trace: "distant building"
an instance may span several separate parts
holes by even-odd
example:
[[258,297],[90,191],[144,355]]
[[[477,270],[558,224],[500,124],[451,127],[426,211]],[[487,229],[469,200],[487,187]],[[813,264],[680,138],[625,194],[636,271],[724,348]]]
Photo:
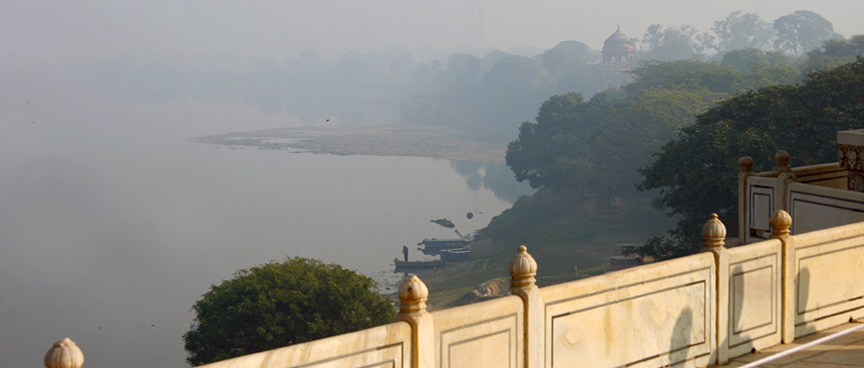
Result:
[[603,59],[601,76],[605,88],[619,87],[627,82],[629,76],[627,72],[635,68],[636,64],[636,51],[635,40],[630,38],[620,30],[620,24],[615,32],[605,40],[602,52]]
[[631,70],[635,67],[636,59],[636,49],[634,40],[629,38],[627,35],[620,31],[620,25],[617,30],[605,40],[602,52],[603,58],[603,67],[604,71],[627,71]]

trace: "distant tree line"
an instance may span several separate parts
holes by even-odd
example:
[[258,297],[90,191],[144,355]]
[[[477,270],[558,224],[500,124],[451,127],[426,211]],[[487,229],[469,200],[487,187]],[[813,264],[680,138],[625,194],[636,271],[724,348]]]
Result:
[[664,27],[658,24],[651,25],[645,32],[641,41],[640,56],[642,60],[654,59],[665,61],[694,58],[719,61],[730,51],[746,49],[758,50],[770,54],[777,53],[793,57],[802,57],[809,51],[818,47],[827,40],[839,39],[843,37],[834,32],[832,23],[817,13],[810,11],[800,10],[788,15],[782,16],[770,23],[763,20],[756,14],[737,11],[733,12],[723,20],[715,21],[710,33],[700,33],[694,27],[687,25],[676,27]]
[[[215,58],[216,62],[232,66],[187,70],[180,63],[171,65],[142,62],[109,62],[86,69],[81,76],[102,86],[113,98],[138,100],[156,103],[185,98],[199,98],[253,105],[268,113],[284,112],[296,116],[305,124],[323,124],[327,121],[344,126],[395,123],[448,126],[458,128],[479,138],[507,142],[514,138],[520,122],[533,119],[540,104],[552,95],[575,92],[589,98],[606,86],[597,74],[602,55],[581,42],[568,40],[536,55],[518,55],[496,50],[481,56],[465,53],[451,53],[449,57],[419,58],[413,53],[397,47],[367,53],[347,52],[334,61],[325,61],[310,49],[284,60],[237,60],[228,56]],[[757,14],[734,12],[724,19],[716,21],[710,32],[703,33],[688,25],[670,27],[651,25],[638,41],[640,61],[691,60],[716,61],[748,74],[755,64],[770,68],[783,64],[801,68],[808,72],[838,65],[831,63],[835,54],[852,55],[862,40],[843,41],[833,30],[833,25],[818,14],[807,11],[797,11],[770,22],[762,21]],[[837,41],[823,49],[826,59],[817,59],[807,54],[827,40]],[[806,57],[813,62],[805,66],[798,65],[796,59]],[[766,83],[780,76],[766,78]]]
[[741,92],[768,85],[796,83],[802,77],[797,70],[785,64],[755,67],[745,72],[716,63],[693,60],[680,60],[668,62],[655,61],[644,63],[632,72],[633,82],[620,89],[599,93],[586,102],[580,94],[572,92],[551,97],[541,105],[535,122],[526,122],[521,125],[517,139],[508,145],[506,161],[520,181],[525,179],[535,188],[545,188],[553,190],[578,188],[585,196],[611,203],[618,199],[639,195],[633,186],[641,179],[638,170],[651,162],[652,154],[684,127],[690,125],[694,116],[708,109],[717,101]]
[[[661,259],[687,254],[700,245],[698,228],[710,212],[719,212],[732,233],[737,227],[735,181],[738,158],[745,155],[769,159],[778,149],[801,150],[793,154],[799,164],[836,160],[832,139],[837,130],[851,128],[856,121],[860,126],[864,86],[859,84],[862,60],[856,57],[864,52],[864,36],[853,36],[848,39],[828,40],[799,59],[751,48],[728,51],[720,62],[693,59],[673,61],[643,61],[632,73],[632,82],[620,89],[601,92],[587,101],[577,93],[555,95],[542,103],[535,121],[521,124],[518,138],[508,145],[506,161],[518,178],[541,190],[535,196],[547,202],[566,201],[575,212],[589,203],[601,212],[613,212],[644,203],[652,203],[656,209],[666,208],[679,222],[668,238],[654,238],[643,247],[629,247],[626,252]],[[550,211],[544,214],[542,206],[532,209],[537,216],[560,216],[563,212],[559,206],[549,206]],[[772,164],[762,161],[762,168]]]

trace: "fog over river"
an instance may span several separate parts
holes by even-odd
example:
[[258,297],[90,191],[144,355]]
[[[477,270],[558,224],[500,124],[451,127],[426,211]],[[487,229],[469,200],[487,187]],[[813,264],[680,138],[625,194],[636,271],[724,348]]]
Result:
[[[652,25],[705,32],[734,12],[756,13],[767,23],[798,10],[815,11],[833,22],[833,31],[847,37],[858,33],[862,2],[851,0],[800,0],[699,2],[622,0],[617,2],[449,0],[428,2],[382,0],[358,1],[81,1],[8,1],[0,14],[0,208],[0,363],[4,367],[38,367],[53,342],[69,336],[83,349],[87,367],[185,367],[182,337],[192,321],[191,306],[211,285],[232,277],[234,271],[290,256],[313,257],[370,275],[391,291],[399,279],[390,266],[403,247],[427,237],[453,237],[454,232],[428,221],[447,217],[466,235],[484,226],[528,189],[515,183],[507,167],[420,157],[316,155],[279,150],[241,149],[191,142],[189,138],[304,125],[321,128],[408,123],[465,128],[500,148],[516,136],[518,123],[534,119],[535,110],[553,91],[542,53],[558,45],[584,45],[584,66],[596,67],[604,40],[619,27],[631,37],[643,38]],[[561,59],[557,65],[571,67],[570,60]]]
[[[426,237],[454,237],[454,232],[428,221],[439,218],[450,218],[464,234],[483,227],[527,188],[517,186],[505,166],[413,157],[339,156],[222,147],[186,141],[189,137],[230,131],[226,122],[236,115],[250,117],[244,128],[273,128],[285,124],[274,117],[221,105],[198,106],[193,102],[173,107],[184,113],[173,114],[170,108],[118,103],[106,108],[98,101],[46,92],[37,98],[5,95],[1,107],[7,112],[0,136],[0,356],[8,367],[39,366],[43,355],[54,341],[70,336],[83,349],[88,366],[183,366],[185,357],[181,337],[193,319],[190,307],[211,285],[232,277],[234,271],[288,256],[312,257],[353,269],[377,279],[386,293],[402,276],[392,272],[392,259],[400,255],[402,245],[412,245]],[[493,176],[507,179],[493,184]],[[467,212],[477,215],[468,221]]]

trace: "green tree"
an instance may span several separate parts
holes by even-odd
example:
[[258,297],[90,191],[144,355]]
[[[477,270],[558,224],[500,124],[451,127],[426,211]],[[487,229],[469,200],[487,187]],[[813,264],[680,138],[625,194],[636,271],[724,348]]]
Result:
[[592,76],[595,72],[593,63],[598,55],[595,51],[593,54],[588,46],[580,42],[570,40],[561,42],[557,45],[537,56],[542,63],[548,74],[552,91],[557,94],[575,91],[589,95],[593,94],[601,88],[599,81]]
[[820,49],[815,50],[815,55],[829,57],[856,57],[864,54],[864,35],[854,35],[847,39],[826,40]]
[[744,49],[738,49],[730,51],[723,55],[721,65],[726,66],[733,67],[742,72],[750,72],[754,65],[759,64],[766,66],[771,65],[767,55],[761,50],[754,48],[746,48]]
[[680,60],[669,62],[653,61],[642,64],[633,71],[634,82],[625,86],[626,93],[618,99],[609,98],[612,91],[595,95],[590,101],[584,102],[581,95],[574,93],[556,95],[544,102],[534,123],[526,122],[520,127],[518,139],[508,145],[506,161],[519,181],[527,180],[533,188],[545,187],[554,189],[575,188],[597,195],[620,196],[631,191],[639,177],[636,169],[647,164],[652,152],[674,136],[675,131],[691,122],[694,115],[707,109],[714,101],[732,94],[743,83],[742,74],[733,68],[699,61]]
[[776,32],[776,37],[774,44],[775,49],[796,56],[800,56],[822,44],[825,40],[834,39],[839,37],[834,31],[832,23],[817,13],[810,11],[800,10],[790,14],[779,18],[774,21],[773,25]]
[[213,286],[193,306],[195,317],[190,330],[183,337],[190,365],[198,365],[363,329],[391,322],[396,314],[388,299],[379,294],[372,279],[337,265],[327,265],[316,260],[294,257],[280,263],[272,262],[235,273],[234,278]]
[[679,60],[668,62],[655,61],[642,62],[632,73],[634,81],[623,88],[631,97],[648,90],[653,89],[686,90],[706,89],[711,92],[724,93],[730,94],[739,91],[739,84],[742,78],[742,73],[731,67],[722,66],[717,64],[695,60]]
[[802,67],[806,71],[810,72],[831,69],[841,65],[855,61],[856,57],[864,54],[864,35],[854,35],[847,39],[826,40],[821,47],[810,51],[807,55],[807,59]]
[[589,61],[589,47],[583,43],[576,41],[568,40],[570,41],[563,41],[554,47],[547,50],[538,56],[548,72],[553,75],[558,75],[566,73],[568,69],[578,64],[583,64]]
[[654,24],[649,27],[644,34],[641,43],[640,58],[665,61],[688,59],[700,56],[705,49],[712,43],[711,37],[707,35],[698,33],[694,27],[687,25],[683,25],[676,28],[672,27],[665,28],[658,24]]
[[723,20],[715,21],[712,30],[717,35],[717,47],[720,54],[733,50],[745,49],[750,48],[759,50],[763,50],[770,47],[774,31],[769,23],[761,20],[757,14],[751,13],[743,13],[740,11],[733,12]]
[[790,64],[788,56],[784,54],[776,52],[766,52],[752,48],[729,51],[723,57],[721,65],[733,67],[745,74],[739,84],[740,90],[745,90],[781,84],[792,84],[800,82],[802,75],[799,69]]
[[520,126],[518,139],[509,144],[506,155],[506,163],[513,171],[518,181],[527,180],[532,188],[546,187],[559,187],[564,183],[567,176],[564,163],[576,156],[586,156],[588,147],[585,142],[593,130],[593,125],[582,125],[593,122],[584,120],[580,115],[588,108],[581,94],[571,92],[567,94],[552,96],[542,104],[535,123],[525,122]]
[[737,162],[740,157],[751,156],[756,161],[755,170],[770,170],[774,153],[782,148],[792,155],[792,165],[806,165],[836,160],[835,136],[837,131],[858,128],[864,118],[864,58],[857,61],[828,71],[811,74],[802,85],[765,87],[742,94],[721,102],[696,118],[696,124],[682,129],[673,140],[664,145],[656,155],[656,160],[642,171],[645,179],[638,185],[641,190],[659,190],[671,216],[676,216],[680,219],[677,226],[666,239],[654,238],[642,247],[630,248],[624,252],[652,256],[662,259],[693,253],[701,247],[699,228],[711,212],[717,212],[731,234],[737,233]]
[[606,112],[606,117],[590,140],[591,175],[595,181],[602,184],[597,187],[595,192],[603,198],[633,197],[635,184],[641,179],[638,170],[650,163],[652,155],[666,142],[673,138],[680,129],[691,124],[694,116],[704,111],[725,94],[711,92],[705,89],[683,90],[651,89],[625,100],[612,104]]

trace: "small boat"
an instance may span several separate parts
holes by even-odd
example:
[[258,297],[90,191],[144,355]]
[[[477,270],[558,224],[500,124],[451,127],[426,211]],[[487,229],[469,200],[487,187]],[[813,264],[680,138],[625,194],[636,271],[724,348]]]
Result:
[[442,250],[440,254],[442,260],[452,261],[465,260],[470,260],[471,252],[470,248],[460,248],[458,249],[452,249]]
[[448,249],[430,248],[432,249],[423,248],[419,248],[418,246],[417,250],[421,252],[425,255],[439,255]]
[[463,248],[468,245],[470,241],[463,239],[445,239],[427,238],[416,245],[423,245],[427,250],[438,249],[448,249]]
[[422,269],[439,267],[444,265],[447,262],[443,260],[421,261],[404,261],[394,257],[394,263],[397,269]]

